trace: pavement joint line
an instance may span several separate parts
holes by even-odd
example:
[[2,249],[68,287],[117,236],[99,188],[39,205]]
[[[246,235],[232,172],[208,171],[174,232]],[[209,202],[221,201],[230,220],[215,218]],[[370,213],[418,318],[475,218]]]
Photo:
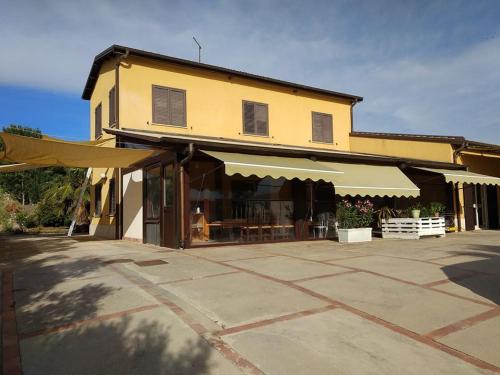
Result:
[[342,260],[357,259],[355,258],[371,257],[377,255],[375,254],[367,254],[363,255],[351,256],[338,258],[326,259],[322,261],[324,262],[329,262]]
[[463,272],[465,273],[446,279],[444,279],[428,283],[422,284],[420,285],[426,288],[432,288],[432,287],[452,282],[460,281],[461,280],[479,276],[484,276],[473,272]]
[[266,256],[251,257],[247,258],[233,259],[221,261],[223,263],[240,261],[253,260],[258,259],[262,259],[276,257],[279,255],[264,255]]
[[448,335],[468,328],[480,323],[496,317],[500,315],[500,308],[493,308],[495,309],[488,310],[484,312],[467,318],[462,320],[434,330],[423,335],[431,338],[435,340],[439,339]]
[[4,270],[2,274],[2,363],[3,375],[22,375],[22,368],[21,355],[19,343],[19,338],[17,328],[14,293],[13,291],[14,287],[13,272],[10,270]]
[[124,310],[117,312],[102,315],[87,319],[84,319],[60,325],[45,328],[33,331],[23,332],[19,333],[19,339],[23,340],[38,336],[52,333],[65,331],[87,325],[92,323],[105,321],[113,319],[120,317],[125,316],[144,311],[148,311],[157,308],[162,307],[162,304],[152,304],[130,309]]
[[335,273],[321,275],[317,276],[313,276],[299,279],[292,280],[288,280],[293,283],[298,283],[313,280],[327,278],[338,276],[346,274],[359,272],[360,271],[352,270],[348,270],[344,271]]
[[[360,272],[368,273],[376,276],[385,278],[405,284],[423,288],[424,289],[451,296],[457,298],[485,306],[492,307],[496,307],[495,304],[482,301],[472,298],[466,297],[453,293],[439,289],[435,289],[431,287],[427,287],[424,285],[401,279],[387,275],[368,270],[358,268],[335,263],[318,260],[312,260],[300,257],[288,255],[282,255],[292,258],[302,260],[308,260],[312,262],[333,266],[340,267],[355,271]],[[472,272],[469,270],[463,270],[461,271]]]
[[441,343],[428,336],[419,334],[410,330],[386,321],[363,311],[340,302],[339,302],[339,307],[360,317],[382,326],[404,336],[414,339],[414,340],[427,345],[437,350],[439,350],[453,356],[477,367],[495,372],[500,374],[500,367],[494,365],[490,363]]
[[[329,302],[329,304],[336,306],[374,323],[382,326],[395,332],[410,338],[453,356],[477,367],[489,370],[500,374],[500,368],[492,364],[436,341],[429,337],[419,334],[408,329],[389,322],[363,311],[339,301],[333,299],[287,281],[281,280],[273,277],[232,265],[227,265],[229,266],[260,277],[266,279],[283,284],[302,291],[306,294]],[[207,260],[217,264],[221,262],[202,257],[197,255],[189,254],[190,256]]]
[[325,306],[320,308],[312,309],[284,315],[273,318],[263,320],[241,325],[231,327],[218,331],[214,333],[218,336],[224,336],[245,331],[273,324],[279,322],[287,321],[309,316],[314,315],[333,310],[339,306],[333,303],[332,305]]
[[240,271],[230,271],[228,272],[221,273],[200,277],[196,277],[180,279],[176,280],[154,283],[152,284],[159,285],[167,285],[196,280],[205,280],[203,279],[218,277],[233,274],[240,273]]
[[113,270],[141,288],[146,292],[168,308],[190,328],[206,341],[209,344],[240,369],[245,370],[255,375],[265,375],[260,369],[251,362],[242,356],[219,338],[213,335],[203,324],[198,322],[193,318],[181,307],[164,296],[165,291],[155,284],[151,283],[146,279],[132,271],[125,268],[119,268],[118,264],[110,266]]

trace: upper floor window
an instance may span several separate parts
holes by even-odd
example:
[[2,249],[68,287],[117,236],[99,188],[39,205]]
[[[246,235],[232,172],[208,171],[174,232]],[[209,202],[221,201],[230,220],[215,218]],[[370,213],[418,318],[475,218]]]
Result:
[[102,134],[102,105],[100,102],[95,109],[95,114],[94,112],[95,118],[94,124],[95,128],[95,139],[99,138]]
[[94,190],[94,212],[95,216],[100,216],[102,211],[102,185],[103,184],[99,183],[95,185]]
[[312,142],[333,143],[333,123],[331,114],[320,113],[316,112],[312,112]]
[[114,178],[110,180],[109,185],[109,216],[114,216],[116,213],[116,187],[115,180]]
[[115,86],[113,86],[113,87],[109,92],[109,127],[113,127],[116,123],[116,93]]
[[268,105],[266,104],[246,101],[243,101],[243,133],[249,135],[269,136],[268,115]]
[[186,127],[186,92],[183,90],[157,86],[153,86],[152,91],[153,113],[153,123],[158,124],[178,126]]

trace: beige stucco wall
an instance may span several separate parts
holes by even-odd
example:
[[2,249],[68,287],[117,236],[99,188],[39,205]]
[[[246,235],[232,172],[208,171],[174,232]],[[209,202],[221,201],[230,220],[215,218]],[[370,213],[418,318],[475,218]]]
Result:
[[[120,128],[132,128],[189,135],[220,137],[248,141],[341,150],[349,150],[349,135],[351,124],[349,101],[299,90],[279,86],[214,72],[206,72],[202,70],[151,61],[136,57],[130,57],[123,62],[120,69]],[[187,128],[152,124],[152,84],[186,90]],[[269,118],[269,136],[244,135],[242,129],[242,100],[259,102],[268,104]],[[333,128],[334,140],[333,144],[312,143],[312,111],[333,114]]]
[[350,136],[350,146],[352,152],[368,153],[371,154],[415,159],[435,161],[453,163],[453,150],[450,144],[446,143],[431,142],[407,140],[402,140],[378,138],[368,137]]
[[142,176],[143,178],[142,170],[137,170],[123,175],[123,234],[124,238],[138,240],[142,241],[143,235],[143,210],[142,205],[143,201]]

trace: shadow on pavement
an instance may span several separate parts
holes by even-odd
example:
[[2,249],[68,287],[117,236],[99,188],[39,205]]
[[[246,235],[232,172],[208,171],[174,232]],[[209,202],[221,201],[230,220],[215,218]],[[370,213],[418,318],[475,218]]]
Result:
[[166,374],[179,374],[192,375],[209,373],[212,366],[209,362],[211,353],[209,345],[201,338],[195,341],[187,341],[179,347],[173,344],[168,328],[160,324],[143,320],[136,322],[131,317],[124,317],[115,321],[83,326],[79,328],[37,338],[24,343],[23,352],[30,355],[23,362],[23,369],[25,374],[50,374],[54,375],[70,373],[74,375],[85,374]]
[[[66,251],[80,248],[78,243],[95,241],[90,237],[69,238],[58,236],[43,237],[25,236],[0,236],[0,262],[3,269],[14,270],[14,292],[18,331],[24,338],[20,341],[22,357],[23,373],[29,374],[209,374],[211,349],[208,343],[200,337],[196,340],[184,340],[176,336],[172,336],[167,325],[159,323],[158,318],[164,318],[165,311],[151,310],[107,320],[99,320],[99,309],[104,299],[123,287],[118,280],[112,287],[102,282],[102,277],[117,277],[105,267],[105,259],[97,256],[85,256],[77,257],[65,255]],[[58,330],[61,326],[93,318],[97,320],[83,325],[67,326],[62,330]]]
[[[488,245],[469,245],[470,251],[459,251],[453,252],[453,256],[471,256],[480,258],[481,259],[444,266],[441,268],[451,281],[456,284],[468,289],[475,294],[489,300],[495,304],[500,306],[500,246]],[[457,269],[468,271],[478,272],[478,274],[460,279],[453,278],[457,273]]]

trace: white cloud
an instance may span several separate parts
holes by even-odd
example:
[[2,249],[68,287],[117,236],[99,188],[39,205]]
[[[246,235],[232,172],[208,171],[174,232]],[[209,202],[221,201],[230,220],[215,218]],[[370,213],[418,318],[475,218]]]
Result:
[[451,8],[448,4],[436,2],[423,6],[420,2],[394,5],[368,1],[353,7],[350,1],[306,3],[302,2],[238,1],[223,0],[210,2],[170,1],[51,1],[21,1],[4,4],[0,13],[0,42],[2,50],[0,61],[0,84],[22,85],[81,94],[94,55],[114,43],[196,60],[197,50],[191,38],[194,34],[203,44],[202,56],[205,62],[364,96],[366,100],[356,107],[356,129],[362,130],[446,134],[462,134],[469,138],[500,143],[500,43],[498,18],[500,6],[493,1],[462,2]]

